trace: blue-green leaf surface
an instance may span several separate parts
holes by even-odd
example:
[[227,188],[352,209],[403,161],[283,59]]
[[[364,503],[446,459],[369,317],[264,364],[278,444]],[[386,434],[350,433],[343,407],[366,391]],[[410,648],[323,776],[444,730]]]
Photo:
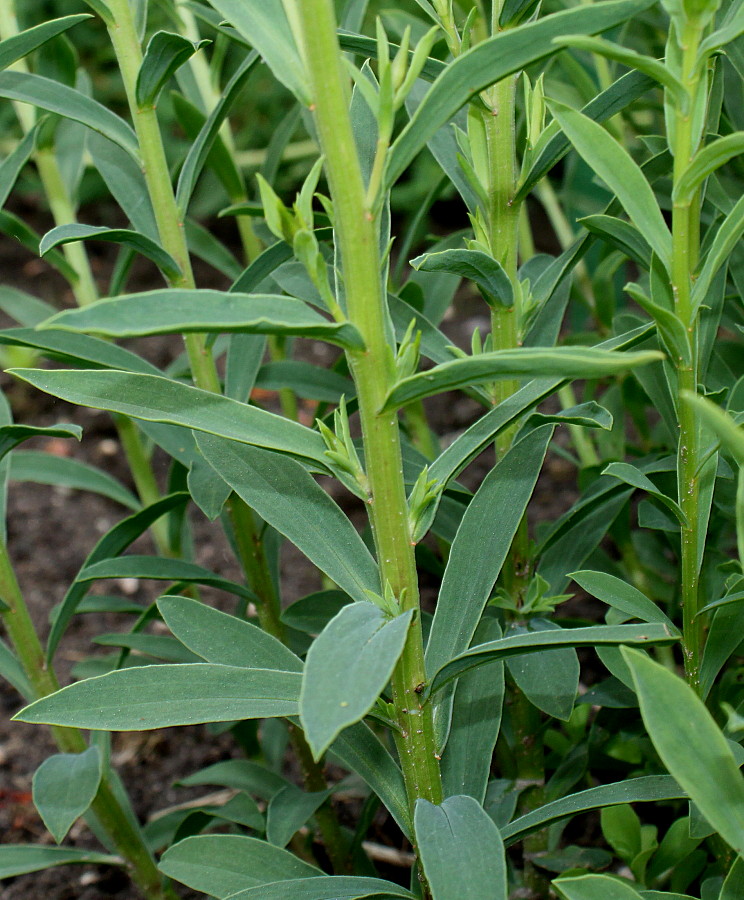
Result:
[[73,824],[89,807],[97,793],[101,775],[101,759],[98,747],[91,747],[82,753],[75,754],[63,753],[48,757],[35,772],[32,783],[34,803],[45,824],[57,843],[62,841]]
[[403,648],[412,615],[412,610],[391,620],[380,608],[370,602],[346,605],[328,624],[311,646],[305,665],[300,702],[300,717],[308,741],[316,758],[320,757],[339,733],[346,727],[360,720],[371,708],[387,683]]

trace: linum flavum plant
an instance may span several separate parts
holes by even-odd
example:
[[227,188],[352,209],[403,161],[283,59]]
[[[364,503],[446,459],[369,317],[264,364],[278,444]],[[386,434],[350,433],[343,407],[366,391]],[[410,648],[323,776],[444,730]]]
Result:
[[[56,224],[42,239],[8,211],[0,226],[42,253],[71,282],[79,308],[57,312],[18,290],[0,292],[2,306],[21,326],[0,331],[0,341],[74,368],[13,368],[11,374],[66,402],[113,412],[139,496],[92,467],[55,464],[58,479],[107,494],[132,510],[88,554],[53,616],[45,650],[34,629],[4,540],[0,548],[0,671],[29,703],[15,718],[50,725],[60,750],[35,773],[33,800],[58,846],[0,846],[0,878],[83,861],[124,866],[145,898],[174,898],[183,885],[217,898],[562,898],[566,900],[733,900],[744,895],[744,800],[740,666],[744,489],[741,151],[744,6],[740,3],[609,0],[575,7],[511,0],[498,4],[420,0],[387,8],[354,0],[215,0],[205,3],[87,0],[92,13],[40,21],[34,10],[5,3],[0,14],[0,87],[15,144],[0,167],[3,200],[27,171],[36,171]],[[183,777],[184,783],[232,788],[226,803],[170,808],[140,827],[110,761],[110,732],[207,723],[235,731],[236,757]],[[58,690],[53,658],[77,612],[133,609],[88,591],[94,581],[132,576],[170,582],[165,592],[102,642],[121,651],[96,663],[98,674]],[[191,502],[224,527],[245,577],[239,584],[194,563],[186,506]],[[269,72],[284,113],[250,179],[230,122],[252,125],[257,78]],[[577,500],[554,521],[536,523],[526,514],[547,454],[562,456],[578,469]],[[491,327],[464,351],[439,328],[463,278],[481,296]],[[0,449],[15,480],[41,478],[39,455],[14,448],[33,434],[79,437],[79,427],[14,425],[5,410]],[[277,571],[281,541],[292,542],[326,578],[325,589],[286,605]],[[433,397],[462,390],[484,411],[443,449],[428,423]],[[76,39],[86,59],[116,58],[129,121],[94,99],[95,73],[80,68]],[[81,183],[95,171],[129,224],[81,225]],[[164,334],[183,335],[187,352],[164,371],[114,340]],[[237,217],[240,259],[189,215],[222,190],[221,210]],[[380,871],[365,841],[374,819],[389,843],[414,849],[412,867]],[[440,196],[462,199],[465,230],[432,242],[424,236]],[[119,245],[108,287],[95,285],[82,242],[95,239]],[[317,147],[293,193],[278,176],[302,124],[301,145]],[[155,263],[168,287],[127,294],[130,265],[136,253]],[[562,247],[555,256],[535,252],[533,193]],[[200,256],[230,279],[229,292],[198,287],[190,256]],[[84,814],[106,854],[62,843]],[[160,495],[149,459],[155,445],[172,457],[168,494]],[[302,358],[309,338],[340,348],[332,370]],[[202,601],[201,584],[236,596],[232,615]],[[281,414],[260,406],[252,389],[262,383],[280,391]],[[153,526],[156,556],[125,555],[133,540]],[[562,607],[571,581],[599,602]],[[437,583],[436,606],[421,606],[422,573]],[[365,508],[370,528],[360,533],[346,513],[356,504]],[[300,421],[298,399],[315,401],[316,426]],[[494,462],[469,491],[471,462]],[[595,648],[599,661],[579,668],[578,648]],[[170,633],[149,633],[157,619]]]

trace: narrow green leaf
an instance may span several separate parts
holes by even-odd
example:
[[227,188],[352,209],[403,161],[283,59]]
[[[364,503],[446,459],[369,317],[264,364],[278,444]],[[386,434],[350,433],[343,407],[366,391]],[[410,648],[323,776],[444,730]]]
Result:
[[744,231],[744,195],[736,203],[719,227],[705,257],[701,270],[692,290],[692,298],[691,322],[695,320],[700,308],[706,301],[714,277],[737,245]]
[[320,435],[299,424],[252,406],[163,377],[119,371],[100,371],[9,369],[12,374],[50,394],[77,404],[124,414],[137,419],[181,426],[199,431],[205,431],[236,441],[253,442],[295,455],[302,459],[310,460],[325,470],[325,445]]
[[612,575],[602,572],[586,570],[570,573],[569,577],[591,595],[626,615],[648,622],[666,625],[673,634],[677,628],[661,609],[634,586]]
[[38,125],[30,130],[18,144],[12,152],[7,155],[0,165],[0,208],[5,205],[21,171],[25,166],[35,150],[39,127]]
[[192,142],[180,173],[176,191],[176,203],[184,216],[186,213],[199,176],[210,154],[219,134],[220,127],[225,120],[230,110],[240,95],[247,79],[255,65],[261,60],[258,54],[251,51],[239,66],[222,92],[220,99],[206,120],[198,135]]
[[559,46],[569,47],[597,54],[637,70],[652,78],[668,90],[680,110],[685,113],[688,105],[688,98],[684,86],[669,67],[665,66],[663,62],[636,52],[603,39],[576,35],[568,35],[554,39],[554,43]]
[[556,52],[552,38],[569,33],[599,33],[629,19],[650,6],[649,0],[611,0],[601,4],[562,11],[497,35],[480,43],[448,65],[437,79],[410,121],[393,144],[387,163],[385,183],[388,188],[394,184],[433,134],[443,125],[470,99],[487,87]]
[[227,293],[213,290],[165,289],[121,296],[79,308],[63,311],[49,320],[44,327],[77,332],[92,332],[109,337],[132,337],[158,334],[220,332],[290,334],[327,340],[345,348],[359,350],[364,349],[364,343],[355,326],[348,322],[330,322],[302,301],[281,295]]
[[82,437],[82,427],[74,424],[61,424],[53,426],[36,426],[13,424],[0,426],[0,460],[17,446],[27,440],[34,437],[61,438],[73,438],[80,441]]
[[309,793],[293,785],[288,785],[272,796],[267,809],[266,828],[266,838],[272,845],[285,848],[293,836],[311,817],[332,793],[331,789]]
[[734,862],[730,869],[722,887],[718,900],[738,900],[744,893],[744,859],[738,857]]
[[322,876],[309,879],[280,881],[252,888],[231,895],[225,900],[286,900],[290,898],[294,900],[363,900],[363,898],[376,898],[376,900],[389,900],[400,897],[413,899],[414,895],[399,885],[378,878],[343,876]]
[[82,93],[61,83],[36,74],[14,71],[0,72],[0,97],[27,103],[49,112],[77,121],[102,134],[124,149],[136,160],[138,159],[138,143],[135,133],[126,122],[101,104]]
[[744,466],[744,428],[741,424],[737,424],[730,415],[721,409],[712,401],[691,392],[682,392],[682,400],[691,406],[700,417],[708,428],[714,432],[725,449],[732,454],[740,466]]
[[[117,524],[99,540],[83,564],[84,568],[100,560],[115,556],[122,552],[155,521],[162,516],[185,504],[189,498],[188,493],[182,492],[169,495],[130,516]],[[61,638],[79,603],[88,591],[88,584],[76,579],[69,587],[62,602],[57,609],[53,619],[47,645],[47,659],[51,661]]]
[[[17,240],[31,252],[38,255],[39,245],[41,238],[27,223],[6,209],[2,209],[0,213],[0,232]],[[68,263],[63,255],[57,251],[51,251],[46,260],[72,284],[77,284],[78,276],[74,268]],[[4,73],[0,73],[1,78]]]
[[107,25],[113,25],[114,23],[110,11],[105,3],[101,0],[83,0],[87,5],[96,12]]
[[704,180],[723,165],[744,152],[744,132],[739,131],[716,139],[699,150],[692,159],[675,184],[672,194],[672,199],[675,205],[687,206],[691,203],[696,192]]
[[[5,642],[0,639],[0,674],[26,701],[31,701],[34,696],[34,691],[18,659]],[[0,600],[0,612],[9,608],[5,602]]]
[[420,858],[432,893],[433,900],[451,900],[456,897],[466,900],[508,900],[506,861],[503,842],[496,825],[474,798],[462,795],[447,798],[441,805],[436,806],[423,799],[417,800],[415,811],[415,828]]
[[115,200],[119,205],[135,230],[157,241],[158,237],[158,230],[152,205],[141,165],[119,146],[96,132],[91,132],[87,144],[94,165]]
[[355,600],[369,602],[366,591],[380,592],[378,568],[369,551],[347,517],[329,496],[300,465],[287,457],[215,437],[198,435],[197,442],[200,450],[206,459],[242,499],[273,527],[288,538],[322,571]]
[[222,900],[240,891],[292,879],[307,879],[322,875],[320,870],[302,861],[287,851],[255,838],[233,835],[202,835],[187,838],[168,849],[161,858],[159,868],[165,875],[194,889]]
[[687,329],[674,311],[654,302],[636,284],[630,283],[625,285],[624,289],[654,320],[658,334],[666,351],[677,366],[688,364],[692,354],[689,335]]
[[451,249],[425,254],[410,260],[410,265],[416,270],[427,272],[445,272],[469,279],[475,283],[488,303],[493,306],[512,307],[514,299],[512,285],[503,268],[497,260],[482,251],[473,249]]
[[596,900],[600,897],[604,900],[641,900],[642,896],[631,883],[618,877],[596,874],[588,874],[579,877],[563,878],[553,881],[553,885],[564,900]]
[[213,609],[200,602],[187,597],[166,595],[158,598],[157,604],[165,622],[178,640],[207,662],[239,667],[272,669],[296,672],[302,672],[302,662],[294,653],[277,639],[250,622]]
[[744,849],[744,780],[726,739],[703,703],[682,679],[641,653],[623,647],[621,652],[632,674],[645,726],[656,749],[670,773],[687,792],[705,818],[739,855]]
[[590,233],[598,236],[619,250],[646,270],[650,269],[652,252],[648,243],[635,226],[630,223],[612,216],[598,214],[584,217],[578,220]]
[[640,490],[644,491],[671,511],[682,525],[687,523],[683,512],[677,502],[661,492],[651,480],[636,467],[628,463],[620,462],[614,462],[607,465],[601,474],[616,478]]
[[[580,669],[575,648],[562,648],[560,649],[544,650],[538,655],[530,653],[513,657],[507,660],[506,664],[510,674],[519,688],[533,705],[547,714],[563,721],[568,721],[573,711],[579,685]],[[560,627],[547,620],[535,618],[529,621],[529,625],[512,627],[507,633],[507,637],[516,634],[526,634],[549,630],[555,630]]]
[[[655,81],[640,73],[633,71],[624,75],[608,88],[594,98],[580,110],[584,115],[598,122],[604,122],[620,112],[652,88]],[[531,167],[524,177],[512,202],[516,203],[524,199],[547,173],[570,149],[571,145],[564,133],[560,132],[551,138],[539,152]]]
[[56,308],[47,302],[16,288],[4,284],[0,289],[0,309],[21,326],[32,328],[58,311]]
[[390,411],[429,396],[475,384],[486,384],[500,379],[524,377],[537,378],[547,377],[580,378],[606,377],[634,367],[651,363],[664,357],[657,351],[642,351],[622,353],[594,348],[568,346],[555,348],[533,348],[527,347],[489,352],[445,363],[401,380],[390,390],[380,412]]
[[501,830],[507,847],[521,840],[527,835],[561,819],[567,819],[581,813],[614,805],[639,802],[653,802],[684,798],[688,796],[671,776],[643,776],[608,785],[601,785],[562,798],[547,804],[514,820]]
[[0,880],[39,871],[56,866],[70,864],[115,865],[121,865],[122,861],[120,857],[74,848],[16,844],[7,844],[0,847]]
[[83,334],[72,334],[56,330],[38,331],[32,328],[11,328],[0,331],[0,345],[30,347],[39,350],[44,357],[88,369],[113,368],[146,374],[161,375],[159,370],[137,354],[102,339]]
[[79,754],[57,754],[46,759],[36,771],[33,778],[33,801],[45,825],[58,844],[63,840],[70,828],[79,817],[85,813],[96,796],[101,776],[101,758],[98,748],[94,746]]
[[168,81],[176,72],[183,65],[197,52],[207,45],[209,41],[192,42],[181,35],[158,30],[150,39],[136,80],[136,101],[140,107],[155,106],[162,90]]
[[201,584],[219,589],[253,601],[257,599],[255,594],[244,586],[219,576],[209,570],[189,561],[145,555],[129,555],[110,558],[86,566],[78,573],[77,580],[81,582],[88,582],[101,579],[139,578]]
[[[176,262],[160,245],[145,235],[135,231],[124,229],[113,229],[102,226],[93,226],[75,223],[55,227],[44,235],[40,244],[39,253],[43,256],[57,246],[84,240],[98,240],[118,244],[129,248],[149,259],[158,266],[167,278],[176,279],[182,274]],[[60,327],[50,323],[49,327]]]
[[[134,651],[168,663],[198,663],[202,661],[198,656],[187,649],[175,638],[163,635],[156,635],[137,632],[117,633],[102,634],[93,638],[93,642],[100,645]],[[112,669],[122,667],[113,664]]]
[[109,498],[131,510],[140,510],[140,501],[113,476],[89,464],[77,459],[56,456],[40,451],[17,450],[10,456],[9,480],[19,482],[27,481],[93,492]]
[[309,744],[316,759],[320,758],[335,738],[345,727],[359,721],[367,714],[386,685],[403,648],[412,615],[412,610],[391,620],[381,609],[370,602],[346,605],[328,624],[311,646],[305,665],[300,702],[300,717]]
[[[499,734],[504,696],[504,671],[502,663],[497,662],[492,665],[468,673],[460,679],[455,693],[450,731],[441,764],[443,785],[445,796],[465,794],[473,797],[482,804],[486,794],[494,748]],[[490,617],[482,619],[473,639],[477,643],[500,639],[501,629],[496,619]]]
[[640,168],[621,145],[600,125],[580,113],[561,104],[553,103],[552,109],[556,119],[578,153],[616,196],[640,232],[648,242],[665,267],[669,269],[671,254],[671,235],[662,215],[652,189]]
[[93,17],[88,14],[78,14],[46,21],[39,25],[0,41],[0,70],[6,69],[15,62],[25,57],[51,39],[65,32],[77,24]]
[[453,658],[435,673],[428,693],[436,692],[448,682],[475,667],[499,659],[505,659],[522,653],[563,646],[577,647],[582,646],[617,646],[625,644],[652,645],[673,644],[679,639],[664,626],[653,623],[645,625],[592,626],[588,627],[535,632],[512,636],[475,647]]
[[308,634],[317,635],[323,630],[331,619],[346,605],[354,601],[342,591],[334,590],[327,590],[314,593],[299,599],[283,610],[281,618],[284,623],[290,627]]
[[137,667],[120,670],[73,684],[26,707],[13,718],[19,721],[70,726],[94,730],[137,731],[180,725],[293,715],[297,714],[301,678],[297,673],[196,663]]

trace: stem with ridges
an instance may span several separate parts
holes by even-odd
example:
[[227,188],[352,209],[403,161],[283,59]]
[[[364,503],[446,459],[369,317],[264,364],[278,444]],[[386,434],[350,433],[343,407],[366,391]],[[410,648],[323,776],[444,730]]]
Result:
[[[53,669],[47,662],[15,575],[5,543],[0,540],[0,598],[9,608],[0,610],[0,615],[11,643],[34,692],[34,699],[39,699],[59,690],[59,684]],[[148,900],[175,900],[175,893],[162,883],[162,877],[138,829],[133,826],[126,811],[122,809],[104,773],[96,798],[91,805],[91,811],[119,853],[127,862],[131,878],[141,889]],[[76,728],[53,726],[51,732],[58,749],[64,753],[81,753],[88,749],[88,745],[80,731]]]
[[369,509],[383,585],[387,582],[404,610],[417,610],[403,651],[392,678],[394,704],[401,733],[396,737],[411,812],[418,797],[440,804],[442,791],[430,703],[421,705],[417,688],[426,681],[420,620],[418,584],[413,545],[410,539],[406,496],[403,478],[398,420],[396,413],[379,413],[392,378],[389,347],[385,341],[384,300],[377,229],[373,216],[365,203],[365,191],[352,132],[332,0],[304,0],[294,6],[302,26],[305,52],[314,100],[313,107],[334,205],[336,236],[342,256],[348,314],[365,339],[366,351],[349,354],[349,363],[357,387],[370,495]]
[[[698,516],[699,494],[699,452],[696,416],[690,404],[678,402],[679,440],[677,469],[679,503],[688,523],[682,526],[681,544],[683,640],[685,674],[690,685],[698,692],[700,685],[700,670],[704,641],[704,621],[697,614],[699,607],[698,545],[700,540]],[[677,370],[678,391],[697,392],[697,322],[691,308],[691,277],[697,265],[700,209],[697,198],[687,205],[674,204],[672,216],[672,284],[676,314],[687,330],[691,352],[689,361],[679,360]],[[697,148],[698,142],[692,134],[692,112],[695,108],[700,81],[696,68],[697,54],[703,30],[694,21],[688,21],[682,32],[682,80],[689,97],[688,112],[684,113],[678,108],[675,114],[674,165],[673,178],[676,186]]]

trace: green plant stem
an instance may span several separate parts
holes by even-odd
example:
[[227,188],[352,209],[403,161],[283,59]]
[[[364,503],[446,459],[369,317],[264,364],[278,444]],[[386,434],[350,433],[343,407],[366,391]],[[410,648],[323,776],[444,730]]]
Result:
[[[704,620],[696,615],[699,608],[699,580],[698,547],[702,538],[698,516],[699,496],[699,442],[695,413],[689,404],[678,402],[679,430],[678,461],[677,466],[679,503],[688,523],[682,526],[681,546],[683,641],[685,672],[688,682],[697,691],[700,686],[700,668],[704,643]],[[677,360],[677,390],[697,393],[697,321],[693,319],[691,303],[691,279],[697,265],[699,248],[699,202],[686,205],[674,204],[672,216],[672,284],[676,314],[687,330],[691,352],[689,361]],[[695,64],[702,31],[694,22],[688,22],[682,33],[682,80],[689,97],[689,110],[694,109],[698,92],[701,88]],[[697,148],[697,140],[693,135],[691,114],[677,109],[675,119],[674,161],[673,178],[676,185]]]
[[[250,586],[258,598],[257,613],[261,628],[286,644],[286,633],[281,619],[280,599],[271,571],[260,529],[254,511],[233,493],[226,504],[233,528],[239,559]],[[336,874],[347,873],[350,862],[348,846],[336,817],[330,805],[324,804],[315,815],[330,860]],[[328,785],[323,770],[323,763],[315,761],[303,732],[291,721],[289,727],[290,740],[301,767],[307,789],[312,792],[325,791]]]
[[[118,800],[111,786],[108,776],[104,774],[97,794],[91,806],[91,811],[118,852],[126,862],[132,879],[140,888],[147,900],[175,900],[176,894],[162,883],[162,878],[140,832]],[[39,699],[59,690],[59,684],[53,668],[48,664],[20,589],[4,542],[0,541],[0,598],[8,607],[0,612],[6,631],[34,693],[33,699]],[[51,732],[58,749],[65,753],[82,753],[89,746],[77,728],[53,726]]]
[[314,102],[313,106],[336,217],[336,234],[341,252],[349,318],[361,332],[367,350],[349,355],[349,364],[356,383],[370,491],[369,510],[383,585],[388,582],[403,609],[416,611],[405,646],[392,678],[394,704],[400,732],[396,737],[411,812],[418,797],[440,804],[442,791],[430,703],[421,705],[417,688],[426,681],[414,549],[410,539],[397,414],[379,414],[391,377],[391,349],[385,341],[384,300],[377,230],[372,212],[365,205],[365,191],[352,133],[345,80],[337,38],[333,3],[329,0],[303,0],[294,5],[301,25]]
[[[157,224],[161,245],[179,263],[180,275],[170,281],[171,287],[193,289],[195,285],[181,213],[177,206],[155,107],[139,105],[136,98],[136,82],[142,59],[142,52],[133,16],[133,9],[128,0],[109,0],[108,6],[115,23],[108,29],[122,76],[139,145],[143,169]],[[204,334],[191,334],[184,337],[194,382],[203,389],[219,392],[220,382],[211,352],[206,345]]]

